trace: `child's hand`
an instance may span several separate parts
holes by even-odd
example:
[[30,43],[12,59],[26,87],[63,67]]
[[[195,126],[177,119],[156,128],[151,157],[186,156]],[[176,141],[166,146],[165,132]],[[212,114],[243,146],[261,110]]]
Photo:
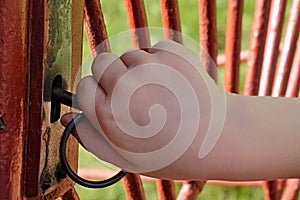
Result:
[[[124,53],[120,58],[111,53],[103,53],[97,56],[92,66],[93,76],[86,77],[80,81],[77,90],[79,105],[90,122],[81,122],[77,128],[78,136],[85,147],[99,158],[103,159],[131,172],[144,173],[174,178],[187,177],[180,172],[168,169],[182,167],[186,162],[205,157],[213,148],[221,132],[224,118],[220,120],[225,115],[224,94],[216,85],[201,66],[198,56],[183,46],[171,41],[161,41],[147,52],[142,50],[135,50]],[[219,111],[218,118],[211,113],[213,105]],[[62,121],[69,121],[71,116],[66,115]],[[160,171],[169,171],[162,175]]]

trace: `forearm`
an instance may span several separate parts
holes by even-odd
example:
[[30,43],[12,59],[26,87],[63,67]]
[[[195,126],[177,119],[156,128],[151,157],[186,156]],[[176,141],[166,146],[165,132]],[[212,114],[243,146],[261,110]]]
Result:
[[267,97],[254,97],[235,95],[227,93],[227,106],[225,123],[220,136],[216,144],[208,155],[203,158],[199,158],[199,150],[204,138],[205,133],[200,130],[191,147],[184,155],[171,165],[166,168],[150,174],[152,176],[175,179],[207,179],[230,180],[260,180],[281,178],[300,177],[300,124],[298,118],[300,118],[300,99],[275,98]]
[[225,163],[219,163],[226,169],[219,169],[221,178],[234,180],[269,179],[277,178],[300,177],[300,147],[299,143],[300,139],[300,100],[298,99],[263,97],[253,97],[229,94],[228,92],[227,99],[228,104],[226,119],[220,139],[214,150],[217,151],[212,154]]

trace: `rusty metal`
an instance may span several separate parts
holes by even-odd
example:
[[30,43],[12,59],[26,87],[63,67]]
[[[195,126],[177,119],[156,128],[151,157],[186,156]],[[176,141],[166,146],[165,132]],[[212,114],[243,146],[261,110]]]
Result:
[[285,190],[283,195],[281,199],[282,200],[297,200],[298,198],[300,186],[300,180],[298,179],[289,179],[288,181],[287,179],[287,183],[286,190]]
[[131,30],[132,41],[134,49],[135,48],[145,49],[151,47],[150,38],[149,32],[147,26],[147,21],[144,3],[143,0],[125,0],[125,4],[129,26]]
[[144,190],[143,188],[141,179],[139,175],[131,173],[128,173],[123,179],[123,183],[125,192],[126,194],[126,198],[129,200],[145,200],[145,195]]
[[243,4],[243,0],[230,0],[228,2],[227,17],[226,33],[225,48],[225,52],[226,60],[224,68],[225,68],[224,82],[225,90],[234,93],[238,93],[239,87],[239,70],[240,64],[241,42],[241,34],[242,20]]
[[282,186],[284,185],[282,181],[274,180],[272,181],[267,181],[263,183],[264,195],[264,199],[267,200],[279,200],[281,196]]
[[156,180],[156,185],[157,189],[158,197],[159,200],[174,200],[176,199],[175,190],[175,185],[173,181],[167,180]]
[[[216,26],[216,1],[214,0],[209,1],[205,0],[199,0],[199,20],[200,32],[199,30],[200,38],[200,46],[205,52],[209,54],[214,63],[212,63],[210,59],[207,59],[207,56],[203,56],[200,52],[200,58],[202,63],[206,69],[209,75],[217,82],[217,70],[215,65],[217,57],[217,49]],[[202,189],[206,181],[188,181],[183,184],[179,194],[178,199],[196,199],[196,198],[202,190]]]
[[259,96],[267,96],[271,95],[273,82],[275,71],[278,55],[279,57],[279,48],[280,40],[284,18],[284,16],[286,5],[287,0],[273,0],[271,7],[270,18],[267,33],[267,37],[265,47],[263,64],[262,65],[262,70],[260,79],[259,92]]
[[164,31],[165,37],[167,39],[169,39],[175,41],[179,43],[182,43],[181,27],[179,14],[178,1],[176,0],[160,0],[161,13],[162,19],[163,28],[167,30]]
[[[87,33],[88,40],[91,51],[94,57],[103,51],[110,51],[109,42],[107,37],[106,26],[104,20],[103,13],[99,1],[95,0],[85,0],[85,18]],[[145,22],[146,17],[145,13],[144,4],[138,4],[141,2],[135,2],[125,1],[127,9],[128,19],[131,28],[136,28],[147,27],[147,22]],[[128,173],[123,179],[124,186],[126,194],[129,199],[132,197],[134,199],[145,199],[144,191],[142,185],[139,175]],[[143,46],[150,47],[149,33],[144,31],[145,32],[137,32],[134,35],[135,38],[134,43],[135,47],[139,47]],[[138,8],[143,10],[136,10],[140,12],[133,12]],[[101,47],[97,47],[101,42]]]
[[61,198],[63,200],[78,200],[80,199],[75,189],[73,188],[72,188],[69,190],[64,194],[63,195]]
[[26,1],[19,0],[15,1],[1,1],[0,8],[0,39],[0,110],[3,115],[2,117],[7,127],[6,133],[0,130],[0,186],[1,190],[0,195],[0,199],[22,199],[23,192],[23,181],[22,172],[24,160],[24,152],[23,150],[28,127],[27,126],[28,119],[27,115],[28,111],[27,86],[27,72],[26,65],[27,49],[26,45],[27,41],[27,22],[28,6]]
[[288,97],[297,97],[299,92],[300,84],[300,39],[299,37],[297,44],[296,53],[295,51],[294,59],[291,70],[289,80],[287,87],[286,93],[285,96]]
[[[144,4],[144,0],[125,0],[125,5],[130,30],[131,28],[131,33],[133,48],[146,49],[151,47],[150,38],[147,21],[146,13]],[[128,173],[123,179],[124,186],[127,198],[128,199],[141,199],[141,200],[145,199],[145,196],[140,176],[136,174]]]
[[252,27],[251,38],[249,46],[249,51],[247,65],[247,71],[244,84],[244,89],[243,93],[246,95],[257,95],[258,93],[262,62],[263,62],[263,54],[265,45],[266,35],[268,23],[271,0],[262,0],[260,1],[256,1],[255,8],[254,18]]
[[[216,63],[217,53],[217,35],[216,24],[216,1],[214,0],[199,0],[199,23],[200,45],[202,49],[207,52],[215,63]],[[200,56],[201,60],[209,75],[217,82],[217,73],[215,65],[209,60],[208,60],[200,54]]]
[[[78,69],[81,65],[83,1],[70,2],[36,1],[29,1],[29,16],[28,23],[29,29],[28,44],[29,48],[28,52],[29,84],[28,97],[31,103],[29,109],[29,132],[26,147],[26,170],[24,174],[25,178],[25,195],[29,197],[40,198],[56,198],[64,193],[75,185],[68,178],[64,179],[59,161],[57,149],[57,145],[60,139],[60,133],[63,127],[58,123],[50,124],[50,109],[48,101],[51,99],[52,82],[57,75],[63,76],[63,88],[68,88],[72,89],[76,81],[76,76],[79,71]],[[73,139],[69,144],[69,156],[72,157],[72,166],[77,169],[77,143]],[[64,108],[63,111],[66,112],[70,109]]]
[[29,2],[30,6],[29,14],[29,32],[30,32],[28,44],[29,44],[29,61],[30,76],[35,77],[35,80],[30,80],[29,87],[32,88],[41,88],[35,91],[35,95],[30,95],[30,100],[36,103],[31,104],[29,112],[29,117],[34,123],[29,124],[29,128],[28,141],[29,144],[36,144],[31,146],[27,150],[27,158],[29,162],[26,166],[25,180],[27,184],[26,185],[26,196],[37,196],[39,193],[39,177],[40,169],[39,171],[40,156],[34,152],[40,152],[41,138],[34,135],[41,136],[40,129],[43,119],[41,119],[42,113],[41,107],[43,106],[42,97],[43,71],[37,69],[42,68],[43,64],[44,42],[44,25],[45,15],[44,7],[45,1],[38,2],[33,0]]
[[196,200],[200,192],[203,190],[205,183],[204,181],[186,181],[188,182],[184,182],[181,189],[179,194],[178,195],[177,199],[180,200]]
[[[110,51],[109,43],[107,39],[106,25],[105,24],[100,2],[98,1],[100,0],[85,0],[84,10],[85,14],[85,26],[89,45],[90,45],[91,52],[93,56],[94,57],[101,52]],[[98,45],[101,44],[100,46]]]
[[276,77],[274,81],[274,84],[272,94],[274,96],[284,96],[286,91],[287,86],[290,72],[296,47],[298,38],[299,37],[300,21],[300,0],[293,0],[290,11],[290,13],[286,30],[285,37],[283,43],[283,47],[280,59],[278,65],[276,73]]
[[[162,19],[163,28],[165,29],[164,32],[165,38],[169,40],[172,40],[181,44],[182,44],[181,24],[180,21],[179,12],[178,1],[176,0],[160,0],[161,15]],[[157,190],[159,198],[160,199],[176,199],[174,187],[174,182],[170,180],[159,180],[159,178],[156,182]]]

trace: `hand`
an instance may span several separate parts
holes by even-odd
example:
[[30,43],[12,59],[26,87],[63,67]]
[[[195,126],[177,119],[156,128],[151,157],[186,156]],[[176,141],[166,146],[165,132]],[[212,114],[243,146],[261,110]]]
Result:
[[[98,55],[93,62],[92,69],[93,76],[86,77],[80,81],[77,90],[79,105],[89,120],[79,124],[77,128],[78,136],[85,147],[94,154],[101,159],[107,161],[131,172],[142,173],[152,176],[175,178],[188,177],[189,175],[174,169],[183,167],[187,161],[191,162],[207,157],[219,138],[225,117],[224,102],[225,95],[203,69],[197,55],[183,46],[171,41],[162,41],[155,45],[148,52],[141,50],[134,50],[124,53],[120,58],[111,53],[103,53]],[[217,116],[212,113],[213,106],[224,113]],[[66,115],[62,120],[65,124],[71,119],[71,115]]]

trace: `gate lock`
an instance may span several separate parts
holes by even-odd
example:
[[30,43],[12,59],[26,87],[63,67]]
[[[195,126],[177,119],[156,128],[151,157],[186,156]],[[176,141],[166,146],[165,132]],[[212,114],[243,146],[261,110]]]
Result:
[[[79,122],[87,117],[82,113],[74,118],[66,127],[64,131],[61,139],[59,151],[60,151],[60,158],[62,166],[67,175],[75,182],[85,187],[94,188],[103,188],[112,185],[122,179],[127,173],[125,170],[121,170],[115,175],[109,178],[104,180],[96,181],[87,180],[79,176],[73,171],[68,163],[66,156],[66,150],[67,142],[71,132]],[[61,104],[80,110],[77,99],[76,95],[64,90],[58,85],[54,84],[52,88],[51,107],[51,115],[50,119],[51,123],[57,121],[60,117],[60,108]]]

